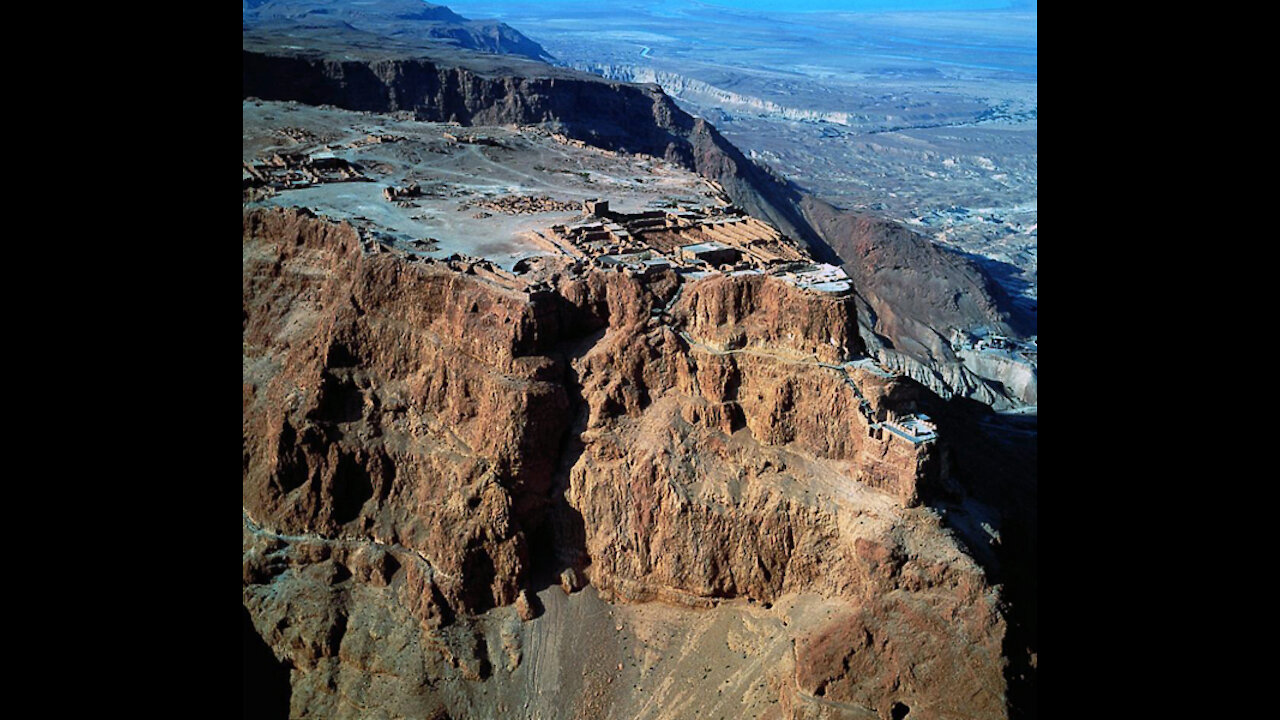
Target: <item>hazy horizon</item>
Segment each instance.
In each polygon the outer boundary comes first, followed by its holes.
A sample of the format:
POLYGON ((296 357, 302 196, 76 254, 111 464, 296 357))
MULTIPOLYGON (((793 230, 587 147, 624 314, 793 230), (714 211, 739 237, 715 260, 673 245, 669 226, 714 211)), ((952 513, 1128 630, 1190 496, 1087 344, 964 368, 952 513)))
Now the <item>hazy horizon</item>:
POLYGON ((892 0, 795 0, 780 7, 775 0, 651 0, 647 2, 611 2, 607 0, 549 0, 533 3, 516 0, 456 0, 452 2, 436 2, 472 19, 485 19, 481 14, 500 19, 502 15, 511 12, 523 14, 535 12, 539 8, 561 11, 578 7, 595 11, 607 9, 611 6, 623 11, 654 11, 721 7, 725 9, 752 11, 773 14, 823 12, 876 13, 907 12, 944 12, 1015 11, 1036 12, 1038 0, 903 0, 899 2, 892 0))

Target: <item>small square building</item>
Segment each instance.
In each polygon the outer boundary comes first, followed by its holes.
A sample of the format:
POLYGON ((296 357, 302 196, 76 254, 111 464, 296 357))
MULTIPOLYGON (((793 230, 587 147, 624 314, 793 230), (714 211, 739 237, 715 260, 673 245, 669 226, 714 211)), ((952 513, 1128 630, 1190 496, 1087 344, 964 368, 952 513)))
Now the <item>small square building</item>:
POLYGON ((680 259, 690 262, 702 262, 713 266, 717 266, 736 263, 741 257, 740 252, 736 249, 714 241, 682 246, 678 250, 680 259))

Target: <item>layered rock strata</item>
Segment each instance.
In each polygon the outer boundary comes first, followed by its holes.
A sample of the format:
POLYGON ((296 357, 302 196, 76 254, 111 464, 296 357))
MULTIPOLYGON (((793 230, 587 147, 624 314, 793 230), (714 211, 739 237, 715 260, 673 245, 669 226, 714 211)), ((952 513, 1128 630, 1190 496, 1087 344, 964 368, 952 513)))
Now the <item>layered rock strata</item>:
MULTIPOLYGON (((918 499, 945 482, 946 464, 935 444, 918 445, 871 432, 872 421, 916 409, 912 386, 840 364, 862 350, 853 300, 805 292, 774 278, 720 276, 682 284, 673 272, 646 279, 549 260, 530 271, 539 288, 477 262, 409 262, 393 254, 366 253, 355 231, 297 211, 252 210, 243 220, 243 411, 244 601, 260 634, 292 669, 292 716, 475 716, 498 711, 481 689, 503 686, 521 664, 519 619, 539 623, 538 589, 552 583, 626 603, 659 601, 714 614, 744 601, 768 606, 787 597, 817 596, 845 610, 822 621, 788 629, 798 640, 770 702, 790 717, 888 717, 895 702, 932 710, 935 717, 1005 717, 997 593, 918 499)), ((621 688, 593 707, 603 716, 632 716, 621 688)))

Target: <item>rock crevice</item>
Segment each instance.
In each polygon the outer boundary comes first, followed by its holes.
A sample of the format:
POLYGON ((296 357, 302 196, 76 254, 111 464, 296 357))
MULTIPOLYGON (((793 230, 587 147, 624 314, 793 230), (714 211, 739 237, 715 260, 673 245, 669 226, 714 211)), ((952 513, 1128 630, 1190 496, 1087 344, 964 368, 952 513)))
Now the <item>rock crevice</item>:
MULTIPOLYGON (((864 626, 880 643, 850 659, 819 642, 798 651, 798 689, 888 707, 889 687, 926 665, 938 674, 910 689, 912 705, 948 707, 944 668, 968 668, 992 694, 972 716, 999 717, 1001 619, 991 609, 996 593, 917 499, 941 471, 933 450, 872 433, 851 389, 830 367, 861 351, 853 301, 806 292, 775 279, 714 277, 688 283, 677 297, 674 273, 643 279, 618 272, 534 262, 533 278, 551 291, 528 292, 521 283, 460 262, 407 262, 391 254, 365 254, 354 230, 294 210, 247 210, 243 225, 243 506, 271 535, 245 530, 245 603, 269 643, 296 666, 294 709, 317 714, 334 699, 320 688, 355 680, 387 659, 354 629, 385 615, 413 622, 403 651, 422 655, 415 671, 394 670, 398 683, 422 683, 393 696, 436 707, 422 689, 443 678, 481 683, 507 661, 492 662, 482 630, 488 612, 514 605, 527 620, 540 612, 531 592, 567 577, 570 590, 587 581, 606 599, 710 608, 729 600, 764 604, 803 594, 844 600, 855 611, 818 634, 837 638, 864 626), (854 678, 828 673, 831 663, 875 666, 854 678), (316 538, 356 538, 364 544, 321 543, 316 538), (925 626, 934 641, 911 640, 925 626)), ((909 410, 911 393, 897 380, 861 372, 856 379, 874 414, 909 410)))

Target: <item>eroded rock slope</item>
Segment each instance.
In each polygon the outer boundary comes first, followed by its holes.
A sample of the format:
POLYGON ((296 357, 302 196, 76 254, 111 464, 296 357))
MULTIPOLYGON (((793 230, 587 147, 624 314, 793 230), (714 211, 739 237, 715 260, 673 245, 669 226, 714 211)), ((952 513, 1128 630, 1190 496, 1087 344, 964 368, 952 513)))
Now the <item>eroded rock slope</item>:
POLYGON ((915 409, 924 392, 916 384, 841 365, 862 350, 854 300, 805 292, 774 278, 717 276, 680 284, 672 272, 645 279, 547 258, 520 278, 475 261, 421 262, 365 245, 353 229, 294 210, 246 210, 243 225, 243 517, 244 601, 255 627, 291 671, 293 717, 694 717, 735 708, 742 716, 889 718, 898 702, 918 718, 1006 717, 998 594, 921 499, 947 486, 948 461, 937 444, 914 445, 872 427, 878 419, 915 409), (724 637, 724 681, 673 649, 721 622, 740 629, 724 637))

